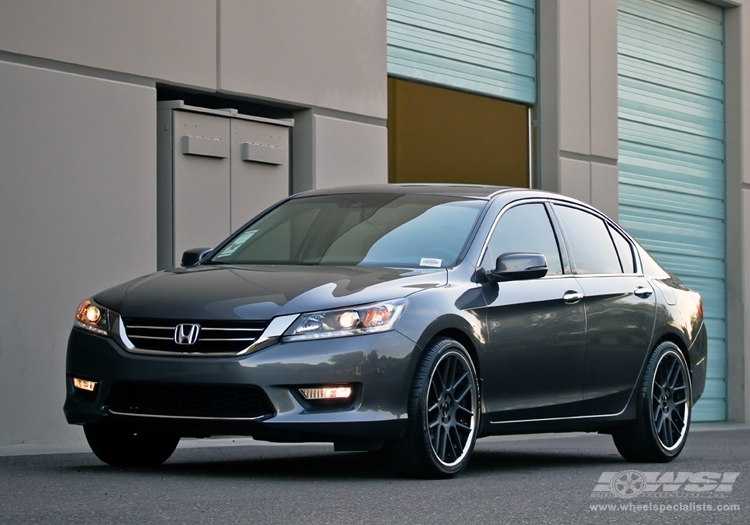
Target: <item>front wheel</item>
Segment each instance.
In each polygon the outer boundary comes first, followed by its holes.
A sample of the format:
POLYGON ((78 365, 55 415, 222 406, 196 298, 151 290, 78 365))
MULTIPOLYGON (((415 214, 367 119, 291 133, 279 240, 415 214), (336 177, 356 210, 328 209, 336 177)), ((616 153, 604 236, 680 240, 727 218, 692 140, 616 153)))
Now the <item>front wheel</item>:
POLYGON ((176 448, 180 438, 170 434, 133 432, 104 423, 84 424, 84 431, 88 444, 96 456, 105 463, 114 466, 157 466, 166 461, 172 454, 176 448))
POLYGON ((637 419, 632 425, 615 431, 613 437, 617 449, 626 460, 634 462, 668 462, 677 457, 684 447, 689 429, 692 404, 692 394, 690 376, 687 364, 681 350, 673 343, 668 341, 660 344, 654 351, 648 362, 637 400, 637 419))
POLYGON ((459 342, 448 338, 442 338, 433 342, 424 353, 416 370, 411 389, 408 410, 409 420, 406 435, 396 444, 396 456, 401 470, 407 475, 422 478, 448 478, 458 473, 468 464, 477 436, 479 416, 479 388, 476 371, 468 352, 459 342))

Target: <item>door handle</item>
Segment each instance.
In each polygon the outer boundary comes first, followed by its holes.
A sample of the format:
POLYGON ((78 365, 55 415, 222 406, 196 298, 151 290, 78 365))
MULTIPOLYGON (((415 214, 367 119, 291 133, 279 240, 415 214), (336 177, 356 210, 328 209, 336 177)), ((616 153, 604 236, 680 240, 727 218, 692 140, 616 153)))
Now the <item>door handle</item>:
POLYGON ((651 296, 653 292, 652 291, 652 290, 646 287, 639 286, 633 291, 634 295, 640 298, 647 298, 651 296))
POLYGON ((578 302, 584 298, 584 294, 580 292, 574 291, 567 291, 563 296, 563 300, 568 304, 574 304, 578 302))

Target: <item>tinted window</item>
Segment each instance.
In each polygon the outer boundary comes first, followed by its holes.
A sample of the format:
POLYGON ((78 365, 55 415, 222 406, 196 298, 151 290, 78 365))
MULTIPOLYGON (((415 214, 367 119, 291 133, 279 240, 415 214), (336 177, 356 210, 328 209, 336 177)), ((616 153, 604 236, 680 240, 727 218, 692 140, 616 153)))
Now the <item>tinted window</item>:
POLYGON ((448 267, 454 265, 486 201, 427 195, 369 194, 338 195, 305 197, 289 200, 250 225, 216 255, 211 259, 211 263, 242 264, 276 264, 397 266, 402 267, 448 267))
POLYGON ((635 265, 632 247, 625 237, 615 229, 610 227, 609 230, 614 241, 621 263, 623 272, 627 274, 635 273, 635 265))
POLYGON ((571 207, 556 205, 555 208, 563 224, 567 238, 570 244, 577 273, 582 274, 618 274, 622 273, 618 256, 606 225, 603 220, 587 212, 571 207))
POLYGON ((546 256, 548 267, 548 275, 558 275, 563 273, 559 249, 551 224, 544 205, 540 203, 535 203, 516 206, 506 211, 499 220, 490 240, 483 264, 484 268, 494 268, 497 257, 507 252, 525 252, 540 253, 546 256))

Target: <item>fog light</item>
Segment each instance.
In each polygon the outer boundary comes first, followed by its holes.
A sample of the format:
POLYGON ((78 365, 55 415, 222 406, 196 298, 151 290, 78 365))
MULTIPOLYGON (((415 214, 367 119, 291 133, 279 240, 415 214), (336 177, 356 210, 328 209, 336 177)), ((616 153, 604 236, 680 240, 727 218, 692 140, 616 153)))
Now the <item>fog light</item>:
POLYGON ((86 380, 77 378, 73 378, 73 383, 75 388, 89 392, 93 392, 95 390, 97 383, 93 381, 86 380))
POLYGON ((337 386, 335 387, 302 388, 298 389, 303 397, 308 400, 344 399, 350 398, 353 389, 349 386, 337 386))

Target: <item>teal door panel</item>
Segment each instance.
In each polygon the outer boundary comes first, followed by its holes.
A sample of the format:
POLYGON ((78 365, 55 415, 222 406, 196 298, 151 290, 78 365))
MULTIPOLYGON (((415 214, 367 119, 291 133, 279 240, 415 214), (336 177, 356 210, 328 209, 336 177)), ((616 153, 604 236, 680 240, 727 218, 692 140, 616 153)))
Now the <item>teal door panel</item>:
POLYGON ((695 0, 618 0, 619 185, 620 223, 665 267, 702 294, 709 339, 708 375, 705 393, 693 411, 694 421, 726 420, 726 195, 725 172, 724 39, 723 10, 715 5, 695 0))
POLYGON ((536 13, 535 0, 387 0, 387 48, 388 74, 395 77, 428 83, 529 104, 536 102, 536 13))

